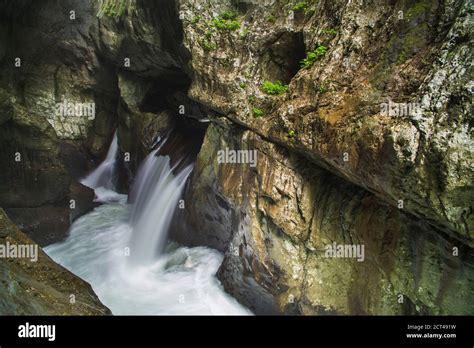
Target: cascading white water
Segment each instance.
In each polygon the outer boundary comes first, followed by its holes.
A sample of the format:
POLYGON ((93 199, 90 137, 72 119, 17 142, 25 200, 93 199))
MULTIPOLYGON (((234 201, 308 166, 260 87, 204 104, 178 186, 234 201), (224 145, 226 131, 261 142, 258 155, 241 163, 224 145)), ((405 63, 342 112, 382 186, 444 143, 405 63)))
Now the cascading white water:
MULTIPOLYGON (((65 241, 48 246, 44 249, 50 257, 90 283, 102 302, 112 310, 113 314, 186 314, 190 315, 221 314, 247 315, 251 313, 223 290, 222 286, 215 276, 224 256, 215 250, 204 247, 185 248, 171 242, 165 243, 170 222, 187 178, 193 169, 191 165, 174 174, 168 156, 157 156, 158 150, 154 150, 145 160, 140 168, 130 195, 131 204, 127 204, 127 196, 99 186, 95 189, 97 201, 105 203, 75 221, 71 227, 69 236, 65 241), (130 247, 130 253, 125 252, 130 247)), ((108 171, 107 181, 113 177, 113 172, 108 171)), ((115 152, 113 140, 109 153, 115 152)), ((99 183, 102 179, 94 182, 99 183)))
POLYGON ((115 188, 114 182, 114 178, 116 158, 118 153, 118 147, 117 132, 115 132, 112 142, 110 146, 106 157, 104 161, 93 171, 81 181, 82 184, 89 187, 94 189, 99 187, 103 187, 111 190, 115 188))
POLYGON ((192 170, 192 166, 188 166, 175 175, 170 165, 170 160, 169 156, 156 156, 158 149, 148 155, 140 169, 132 190, 131 199, 133 203, 130 221, 134 231, 133 235, 130 241, 130 260, 138 264, 149 264, 155 260, 158 253, 163 250, 165 244, 167 232, 187 178, 192 170))

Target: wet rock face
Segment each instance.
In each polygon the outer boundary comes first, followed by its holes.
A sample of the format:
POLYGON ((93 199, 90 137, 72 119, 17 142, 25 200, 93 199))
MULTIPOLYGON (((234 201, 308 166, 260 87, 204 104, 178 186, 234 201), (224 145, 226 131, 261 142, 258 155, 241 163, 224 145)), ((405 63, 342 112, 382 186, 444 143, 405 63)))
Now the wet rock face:
POLYGON ((88 170, 90 154, 99 154, 106 149, 107 141, 113 131, 113 127, 107 130, 98 126, 92 131, 94 124, 107 124, 105 118, 110 117, 114 75, 107 75, 98 71, 108 71, 99 61, 93 49, 92 34, 96 25, 95 10, 87 2, 67 1, 59 3, 50 1, 40 3, 19 1, 18 6, 11 6, 5 0, 1 7, 7 9, 5 15, 0 18, 1 46, 6 52, 0 58, 4 67, 0 74, 0 101, 2 112, 2 121, 0 125, 0 163, 2 168, 0 190, 0 204, 15 222, 38 243, 45 245, 64 239, 71 221, 92 208, 93 191, 76 183, 88 170), (93 104, 97 117, 83 113, 90 110, 73 108, 79 113, 72 115, 68 114, 68 107, 83 104, 93 104), (77 21, 70 20, 70 12, 73 8, 77 14, 77 21))
POLYGON ((5 315, 106 315, 111 314, 110 310, 102 304, 92 290, 90 285, 54 262, 30 239, 17 228, 8 218, 2 209, 0 209, 0 245, 16 245, 38 247, 37 261, 33 262, 28 258, 0 258, 0 266, 2 270, 0 277, 0 288, 2 296, 0 303, 0 314, 5 315), (75 302, 70 302, 73 295, 75 302))
POLYGON ((0 126, 0 161, 3 169, 0 175, 0 205, 6 209, 11 217, 21 228, 42 245, 46 245, 64 238, 71 221, 81 214, 92 208, 93 192, 74 181, 61 161, 62 153, 57 138, 51 126, 42 118, 29 114, 23 107, 6 103, 4 107, 9 107, 11 112, 10 119, 0 126), (74 207, 69 204, 74 199, 74 207))
POLYGON ((305 2, 306 9, 300 11, 283 1, 253 2, 181 0, 179 10, 183 13, 184 43, 191 53, 192 82, 189 96, 225 115, 209 128, 186 195, 187 204, 182 221, 187 223, 192 244, 203 243, 227 251, 218 275, 227 290, 257 313, 318 314, 473 314, 473 216, 472 212, 473 148, 471 125, 472 81, 472 28, 468 1, 433 2, 423 1, 366 4, 344 1, 305 2), (257 166, 217 163, 218 151, 228 148, 258 150, 257 166), (325 252, 335 242, 336 246, 356 245, 364 248, 364 259, 332 257, 325 252), (308 53, 299 71, 291 73, 290 63, 298 54, 301 41, 308 53), (266 81, 288 83, 279 90, 263 85, 266 81))
POLYGON ((56 242, 64 238, 71 222, 79 216, 92 209, 93 191, 75 181, 77 173, 73 167, 69 168, 67 164, 74 161, 78 152, 73 145, 73 151, 67 151, 60 143, 53 129, 45 119, 29 112, 20 105, 7 102, 2 105, 10 111, 9 119, 0 126, 0 161, 3 169, 0 174, 0 204, 19 227, 38 243, 43 246, 56 242))
POLYGON ((103 11, 99 2, 68 0, 63 2, 45 1, 40 3, 21 1, 14 5, 5 0, 0 4, 5 10, 0 17, 0 59, 4 68, 0 73, 0 163, 2 168, 0 188, 0 206, 4 207, 19 226, 39 243, 45 245, 63 238, 71 221, 92 207, 92 202, 85 203, 84 197, 94 198, 86 187, 75 209, 69 207, 71 199, 77 200, 73 192, 78 180, 82 178, 104 158, 114 132, 117 128, 122 155, 128 151, 132 161, 120 165, 121 190, 126 190, 131 176, 158 136, 164 136, 173 123, 170 118, 170 101, 174 94, 186 90, 189 80, 181 67, 185 64, 186 56, 179 38, 181 34, 176 5, 173 1, 163 1, 150 7, 147 1, 131 2, 126 15, 98 15, 103 11), (154 98, 158 92, 172 85, 158 103, 154 98), (47 211, 50 217, 40 216, 47 211), (125 64, 125 58, 129 59, 130 65, 125 64), (15 161, 16 153, 22 158, 15 161))
MULTIPOLYGON (((472 27, 469 23, 469 1, 432 2, 428 1, 363 3, 343 1, 307 1, 305 10, 293 10, 291 4, 282 1, 252 2, 210 1, 182 1, 179 6, 183 14, 184 42, 191 53, 193 80, 189 93, 191 97, 223 113, 236 122, 350 181, 369 190, 393 206, 403 205, 406 210, 473 247, 472 185, 473 169, 471 122, 472 82, 472 27), (285 51, 288 58, 299 52, 283 39, 301 35, 306 51, 324 52, 297 72, 289 84, 289 91, 278 96, 266 94, 261 87, 266 79, 277 79, 278 67, 283 68, 280 57, 285 51), (226 11, 235 11, 236 30, 222 30, 211 23, 226 11), (421 108, 420 114, 409 108, 411 103, 421 108), (286 48, 274 53, 279 44, 286 48)), ((287 82, 280 73, 280 81, 287 82)))
POLYGON ((437 314, 472 313, 474 271, 473 266, 474 254, 469 247, 405 212, 386 203, 372 194, 311 164, 303 158, 269 142, 249 131, 237 130, 225 122, 208 129, 185 199, 186 204, 185 215, 189 235, 181 239, 195 244, 205 244, 222 250, 226 245, 225 258, 218 274, 226 290, 258 314, 437 314), (254 168, 248 164, 217 163, 217 152, 227 147, 233 149, 255 149, 257 153, 257 164, 254 168), (325 252, 334 243, 341 245, 357 245, 365 247, 363 253, 356 257, 332 257, 325 252), (453 247, 461 253, 453 256, 453 247))

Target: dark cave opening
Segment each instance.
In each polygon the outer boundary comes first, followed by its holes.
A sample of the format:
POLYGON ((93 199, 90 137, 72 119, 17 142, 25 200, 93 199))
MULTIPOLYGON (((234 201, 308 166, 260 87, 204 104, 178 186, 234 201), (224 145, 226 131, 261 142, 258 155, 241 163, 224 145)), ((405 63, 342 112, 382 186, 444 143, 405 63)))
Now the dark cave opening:
POLYGON ((302 32, 284 32, 269 46, 262 58, 262 67, 264 67, 263 76, 267 79, 273 81, 280 81, 287 85, 300 69, 300 62, 306 55, 306 49, 302 32), (292 52, 292 54, 288 54, 288 52, 292 52))

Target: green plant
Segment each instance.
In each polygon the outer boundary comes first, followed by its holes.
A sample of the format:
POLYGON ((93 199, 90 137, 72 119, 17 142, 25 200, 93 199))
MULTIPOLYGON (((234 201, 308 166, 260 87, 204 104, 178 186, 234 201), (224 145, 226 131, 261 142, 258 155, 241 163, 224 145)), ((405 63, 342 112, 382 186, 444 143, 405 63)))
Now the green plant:
POLYGON ((431 4, 430 0, 419 0, 414 3, 414 4, 406 13, 406 18, 410 18, 418 16, 427 11, 430 9, 431 4))
POLYGON ((240 37, 242 38, 246 38, 248 34, 250 31, 248 28, 246 28, 240 33, 240 37))
POLYGON ((323 94, 327 92, 328 90, 328 88, 324 85, 320 85, 318 89, 321 94, 323 94))
POLYGON ((191 23, 194 24, 195 24, 201 20, 201 16, 197 15, 195 16, 191 19, 191 23))
POLYGON ((296 134, 294 130, 289 130, 288 132, 288 136, 291 138, 293 138, 295 135, 296 134))
POLYGON ((266 20, 271 23, 275 23, 276 19, 273 15, 270 15, 266 17, 266 20))
POLYGON ((240 88, 245 89, 247 86, 247 84, 243 81, 242 80, 239 84, 240 88))
POLYGON ((227 20, 231 20, 236 18, 237 17, 237 13, 233 11, 229 10, 225 11, 220 15, 220 18, 227 20))
POLYGON ((308 5, 306 1, 301 1, 299 2, 293 6, 292 10, 296 12, 297 11, 301 11, 306 10, 306 9, 308 5))
POLYGON ((241 24, 239 20, 237 20, 237 15, 235 12, 231 11, 226 11, 219 16, 213 19, 212 19, 211 23, 216 29, 220 30, 224 30, 231 31, 236 30, 240 28, 241 24))
POLYGON ((212 23, 214 27, 220 30, 226 30, 231 31, 236 30, 240 28, 240 22, 236 20, 227 20, 219 18, 212 19, 212 23))
POLYGON ((263 116, 264 113, 262 109, 255 107, 253 107, 252 110, 254 117, 258 118, 259 117, 263 116))
POLYGON ((322 30, 322 33, 328 35, 333 36, 337 35, 337 30, 332 28, 327 28, 322 30))
POLYGON ((283 84, 279 81, 273 82, 266 80, 268 81, 264 81, 260 88, 267 94, 274 95, 279 95, 284 93, 288 91, 288 85, 283 84))
POLYGON ((213 32, 211 30, 207 30, 204 35, 206 36, 204 37, 208 40, 210 40, 212 36, 213 32))
POLYGON ((321 45, 312 51, 307 52, 307 57, 300 61, 300 66, 303 68, 307 68, 311 67, 314 63, 325 55, 327 51, 327 47, 322 45, 321 45))
POLYGON ((206 39, 203 39, 199 41, 200 46, 204 49, 204 50, 209 51, 216 49, 218 47, 215 44, 206 39))
POLYGON ((104 15, 110 17, 119 17, 125 14, 125 12, 130 10, 131 5, 130 0, 104 0, 101 4, 98 12, 96 17, 102 18, 104 15))

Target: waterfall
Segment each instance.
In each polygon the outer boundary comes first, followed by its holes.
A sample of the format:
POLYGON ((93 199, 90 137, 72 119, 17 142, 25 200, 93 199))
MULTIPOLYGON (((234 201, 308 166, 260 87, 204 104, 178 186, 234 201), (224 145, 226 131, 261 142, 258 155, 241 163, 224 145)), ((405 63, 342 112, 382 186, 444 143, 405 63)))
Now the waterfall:
POLYGON ((166 141, 161 141, 160 147, 147 156, 139 169, 128 200, 127 196, 102 187, 113 183, 115 160, 117 153, 117 138, 115 134, 107 156, 104 162, 82 182, 94 188, 99 202, 103 203, 92 211, 76 220, 72 225, 66 240, 49 246, 44 249, 50 257, 90 283, 102 302, 110 308, 114 314, 166 314, 170 315, 181 314, 193 315, 212 314, 252 314, 225 291, 215 276, 224 256, 217 251, 204 247, 187 248, 166 240, 168 229, 186 181, 193 169, 192 165, 185 166, 189 158, 171 162, 170 157, 157 155, 166 141), (130 255, 123 252, 130 247, 130 255))
POLYGON ((171 167, 169 156, 161 156, 157 155, 159 148, 148 155, 139 169, 137 176, 130 195, 132 206, 130 221, 133 231, 130 242, 130 261, 137 264, 149 264, 153 262, 164 248, 169 227, 187 178, 192 171, 192 164, 174 174, 177 166, 171 167))
POLYGON ((115 187, 114 180, 115 182, 114 168, 115 170, 116 158, 118 153, 118 149, 117 132, 115 132, 105 160, 94 170, 86 177, 80 181, 84 185, 94 189, 97 188, 102 187, 113 190, 115 187))

